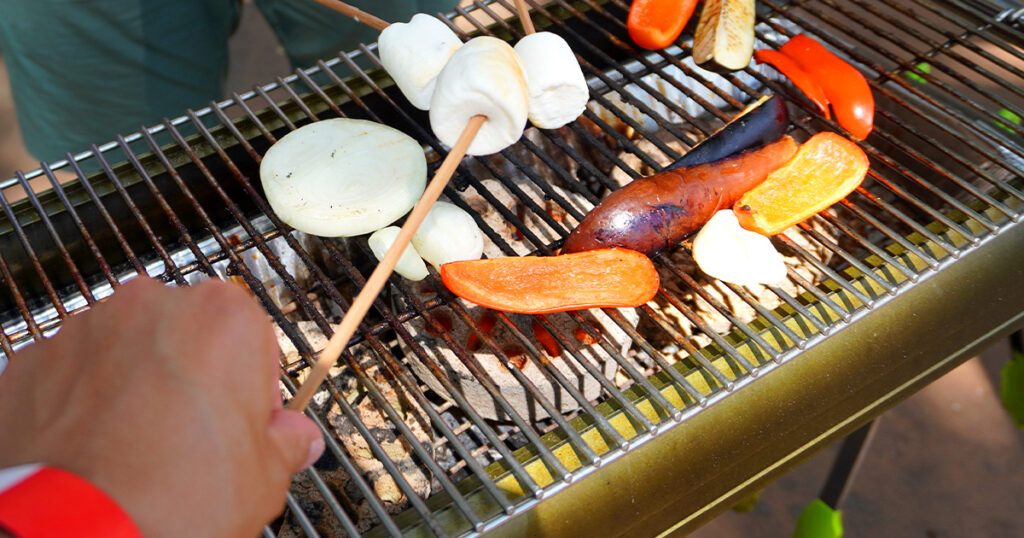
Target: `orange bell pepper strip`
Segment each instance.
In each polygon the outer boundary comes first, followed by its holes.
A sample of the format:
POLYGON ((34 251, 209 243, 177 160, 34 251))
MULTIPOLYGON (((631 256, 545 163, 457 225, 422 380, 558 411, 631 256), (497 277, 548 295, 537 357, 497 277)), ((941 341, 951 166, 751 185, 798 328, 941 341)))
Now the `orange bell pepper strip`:
POLYGON ((778 50, 789 57, 804 71, 820 84, 833 109, 838 123, 857 138, 863 141, 872 131, 875 106, 873 96, 865 78, 857 69, 834 54, 812 38, 800 34, 792 38, 778 50))
POLYGON ((442 265, 440 272, 443 283, 456 295, 470 302, 495 310, 528 314, 542 314, 591 308, 635 307, 644 304, 656 294, 660 284, 658 273, 651 261, 640 252, 619 248, 611 248, 547 257, 526 256, 452 262, 442 265))
POLYGON ((831 119, 829 107, 829 101, 821 85, 806 72, 799 67, 791 58, 777 51, 770 49, 762 49, 754 52, 755 61, 759 64, 767 63, 783 74, 819 108, 826 119, 831 119))
POLYGON ((828 131, 815 135, 801 145, 795 156, 783 166, 770 174, 764 181, 743 195, 732 208, 743 228, 766 235, 778 234, 785 229, 806 219, 844 198, 860 184, 866 175, 869 165, 868 157, 858 145, 839 135, 828 131))
POLYGON ((654 50, 664 48, 672 44, 681 33, 694 11, 698 0, 634 0, 631 5, 627 21, 628 32, 633 41, 641 47, 654 50))

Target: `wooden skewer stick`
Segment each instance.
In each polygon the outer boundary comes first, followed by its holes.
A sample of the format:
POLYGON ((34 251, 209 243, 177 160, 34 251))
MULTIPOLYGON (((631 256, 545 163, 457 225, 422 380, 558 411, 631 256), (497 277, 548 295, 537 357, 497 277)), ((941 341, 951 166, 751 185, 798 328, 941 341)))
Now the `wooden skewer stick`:
POLYGON ((525 0, 515 0, 515 3, 518 13, 521 22, 527 35, 534 34, 536 31, 535 27, 529 14, 529 8, 526 4, 525 0))
POLYGON ((314 0, 318 3, 351 18, 355 21, 366 25, 375 29, 381 31, 388 27, 389 23, 375 16, 356 7, 339 0, 314 0))
POLYGON ((471 118, 461 135, 438 169, 401 229, 394 243, 374 270, 344 316, 339 327, 319 355, 312 371, 288 405, 289 410, 303 411, 315 392, 326 378, 331 367, 338 359, 389 277, 402 253, 430 209, 443 191, 479 130, 487 120, 486 116, 478 115, 471 118))

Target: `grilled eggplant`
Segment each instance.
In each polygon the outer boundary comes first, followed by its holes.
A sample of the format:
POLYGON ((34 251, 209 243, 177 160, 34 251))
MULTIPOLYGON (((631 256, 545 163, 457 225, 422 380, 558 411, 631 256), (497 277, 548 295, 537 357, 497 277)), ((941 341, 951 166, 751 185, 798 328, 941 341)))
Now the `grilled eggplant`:
POLYGON ((778 141, 720 161, 662 172, 633 182, 612 194, 587 214, 565 241, 562 252, 569 253, 602 248, 622 247, 654 255, 669 248, 701 227, 718 209, 729 208, 747 191, 759 184, 773 171, 787 162, 797 152, 797 145, 791 137, 785 136, 778 141))
POLYGON ((705 69, 716 72, 736 71, 744 68, 749 64, 753 54, 755 15, 755 0, 707 0, 704 4, 694 38, 693 55, 696 64, 705 69))
POLYGON ((782 97, 772 96, 761 99, 727 124, 694 147, 679 159, 667 166, 666 170, 712 162, 777 140, 784 135, 789 125, 788 111, 782 97))

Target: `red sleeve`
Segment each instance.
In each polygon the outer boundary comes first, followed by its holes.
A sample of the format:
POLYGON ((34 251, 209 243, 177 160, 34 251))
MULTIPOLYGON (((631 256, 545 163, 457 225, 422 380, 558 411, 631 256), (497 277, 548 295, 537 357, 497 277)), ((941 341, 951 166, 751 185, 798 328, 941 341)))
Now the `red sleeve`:
POLYGON ((100 490, 85 480, 72 473, 52 467, 39 467, 36 471, 6 488, 0 487, 0 527, 18 538, 42 538, 75 536, 88 537, 133 538, 142 536, 132 520, 113 500, 100 490))

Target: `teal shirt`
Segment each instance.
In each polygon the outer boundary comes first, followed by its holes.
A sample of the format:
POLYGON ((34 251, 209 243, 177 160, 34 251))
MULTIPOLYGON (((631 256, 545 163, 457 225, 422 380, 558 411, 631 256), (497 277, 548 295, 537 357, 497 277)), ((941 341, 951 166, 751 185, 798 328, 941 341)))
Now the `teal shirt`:
MULTIPOLYGON (((0 5, 0 48, 8 69, 17 113, 26 147, 35 158, 47 161, 59 160, 64 154, 85 151, 91 143, 101 144, 167 117, 176 117, 189 108, 200 108, 210 101, 223 98, 223 82, 228 63, 227 42, 239 19, 239 0, 1 0, 0 5)), ((310 0, 254 0, 274 30, 294 67, 307 67, 324 58, 376 41, 378 33, 310 0)), ((456 0, 400 0, 382 1, 358 0, 350 2, 388 21, 407 21, 415 12, 448 12, 454 7, 456 0)))

